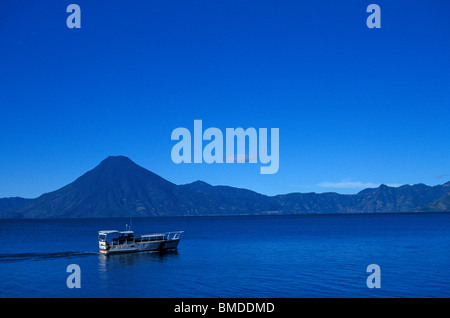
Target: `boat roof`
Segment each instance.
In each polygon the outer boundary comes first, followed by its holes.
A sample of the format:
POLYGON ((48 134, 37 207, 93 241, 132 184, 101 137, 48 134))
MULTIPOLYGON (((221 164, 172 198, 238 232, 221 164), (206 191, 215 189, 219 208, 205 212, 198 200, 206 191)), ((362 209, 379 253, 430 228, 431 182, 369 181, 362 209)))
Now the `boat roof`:
POLYGON ((102 234, 106 234, 119 233, 119 231, 115 230, 102 230, 97 233, 102 234))
POLYGON ((102 230, 97 233, 108 234, 116 233, 125 234, 132 234, 135 232, 133 231, 126 231, 110 230, 102 230))
POLYGON ((134 231, 121 231, 118 233, 123 234, 134 234, 134 231))
POLYGON ((166 234, 162 233, 152 233, 154 234, 141 235, 141 237, 150 237, 159 236, 163 236, 166 234))

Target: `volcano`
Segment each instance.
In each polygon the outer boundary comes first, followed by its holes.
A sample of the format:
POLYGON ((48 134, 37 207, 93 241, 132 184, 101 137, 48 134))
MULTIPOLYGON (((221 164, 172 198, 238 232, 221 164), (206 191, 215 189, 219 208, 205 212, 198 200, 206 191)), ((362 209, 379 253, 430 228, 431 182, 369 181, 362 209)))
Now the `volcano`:
POLYGON ((413 212, 450 211, 450 181, 443 185, 429 186, 421 184, 392 187, 382 185, 377 188, 366 189, 354 195, 343 195, 336 193, 294 193, 282 195, 268 196, 249 190, 227 186, 213 186, 200 180, 189 184, 177 185, 138 165, 125 156, 110 156, 93 169, 87 172, 73 182, 56 191, 44 194, 35 199, 8 198, 0 199, 0 217, 49 218, 74 218, 173 216, 234 215, 344 213, 413 212))

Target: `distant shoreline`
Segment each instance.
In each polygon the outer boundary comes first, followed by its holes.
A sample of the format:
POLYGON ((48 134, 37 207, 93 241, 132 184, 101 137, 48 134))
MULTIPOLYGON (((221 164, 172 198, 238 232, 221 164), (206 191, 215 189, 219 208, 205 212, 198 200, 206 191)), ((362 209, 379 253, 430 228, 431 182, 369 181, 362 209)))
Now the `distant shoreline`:
MULTIPOLYGON (((372 216, 377 215, 381 216, 392 215, 446 215, 450 215, 450 211, 441 211, 425 212, 420 212, 369 212, 327 213, 308 213, 286 214, 235 214, 213 215, 179 215, 157 216, 133 216, 133 219, 140 219, 153 218, 157 219, 162 218, 198 218, 221 217, 227 218, 230 217, 274 217, 311 216, 372 216)), ((119 216, 115 217, 63 217, 43 218, 39 217, 33 218, 10 218, 6 217, 0 218, 0 220, 50 220, 72 220, 76 219, 85 220, 93 219, 97 220, 104 219, 123 219, 127 220, 130 218, 126 216, 119 216)))

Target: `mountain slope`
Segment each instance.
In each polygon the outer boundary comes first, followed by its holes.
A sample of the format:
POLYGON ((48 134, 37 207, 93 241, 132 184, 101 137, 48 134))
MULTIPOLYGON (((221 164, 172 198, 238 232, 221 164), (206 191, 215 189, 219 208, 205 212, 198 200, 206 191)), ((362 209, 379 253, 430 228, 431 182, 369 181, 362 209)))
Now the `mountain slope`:
POLYGON ((447 189, 447 193, 438 199, 429 204, 422 209, 424 211, 430 211, 437 212, 450 211, 450 182, 446 183, 442 187, 447 189))
POLYGON ((422 211, 424 207, 431 202, 436 200, 445 194, 450 191, 450 189, 443 185, 439 185, 432 187, 422 184, 418 184, 414 185, 405 185, 398 187, 389 187, 383 184, 370 194, 364 197, 362 196, 356 206, 357 209, 362 212, 381 211, 392 212, 390 211, 403 212, 411 212, 422 211))
POLYGON ((423 211, 428 211, 437 212, 450 211, 450 193, 447 193, 447 194, 423 208, 423 211))
MULTIPOLYGON (((203 209, 203 215, 218 215, 241 214, 266 214, 278 209, 278 206, 272 198, 250 190, 225 186, 213 186, 201 181, 197 181, 193 183, 179 186, 183 191, 183 193, 188 193, 191 198, 195 198, 198 203, 192 207, 196 210, 203 209)), ((195 213, 198 214, 200 210, 195 213)))
POLYGON ((354 195, 343 195, 335 193, 293 193, 284 195, 270 196, 263 195, 250 190, 224 186, 213 186, 201 181, 183 185, 176 185, 141 167, 128 158, 121 156, 107 157, 98 166, 84 174, 73 182, 58 190, 44 194, 35 199, 9 198, 0 200, 0 217, 50 218, 67 217, 113 217, 146 216, 205 215, 280 214, 327 213, 366 213, 391 212, 450 211, 450 182, 432 187, 422 184, 393 187, 382 185, 378 188, 366 189, 354 195))
MULTIPOLYGON (((448 184, 431 187, 423 184, 417 184, 415 185, 404 185, 400 187, 390 187, 385 185, 381 185, 377 188, 366 189, 354 195, 342 195, 335 193, 309 193, 305 194, 299 193, 277 196, 277 201, 282 207, 283 213, 374 213, 381 212, 385 213, 392 212, 412 212, 427 211, 427 205, 450 192, 448 184)), ((450 210, 445 208, 439 211, 450 211, 450 210)))
POLYGON ((119 156, 115 157, 109 157, 100 163, 97 167, 80 177, 72 183, 56 191, 42 195, 26 206, 16 211, 26 217, 109 217, 129 215, 142 216, 165 214, 174 206, 174 197, 173 192, 177 192, 177 186, 167 181, 153 173, 137 165, 126 157, 119 156))
POLYGON ((178 186, 139 166, 129 159, 122 156, 105 158, 97 167, 86 173, 70 184, 56 191, 44 194, 22 207, 15 210, 15 216, 19 215, 26 218, 83 217, 155 216, 188 215, 207 215, 248 214, 263 213, 266 208, 268 197, 249 190, 226 187, 216 187, 200 182, 178 186))
POLYGON ((32 199, 28 199, 17 197, 13 197, 9 198, 1 198, 0 201, 0 218, 3 217, 20 217, 21 215, 15 212, 14 211, 28 204, 32 201, 32 199))

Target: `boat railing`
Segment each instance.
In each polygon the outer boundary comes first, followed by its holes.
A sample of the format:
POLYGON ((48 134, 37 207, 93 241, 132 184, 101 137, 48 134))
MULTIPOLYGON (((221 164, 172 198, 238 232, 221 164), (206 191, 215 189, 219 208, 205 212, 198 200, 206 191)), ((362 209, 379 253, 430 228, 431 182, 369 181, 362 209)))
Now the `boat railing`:
POLYGON ((182 233, 184 233, 184 231, 175 231, 171 232, 168 232, 164 233, 165 236, 167 240, 170 240, 179 239, 182 233))
POLYGON ((171 240, 180 239, 181 234, 185 232, 183 231, 174 231, 170 232, 167 232, 158 234, 138 236, 136 237, 130 237, 114 238, 110 241, 107 241, 105 238, 101 237, 99 239, 100 242, 105 242, 106 247, 107 246, 120 245, 127 244, 145 242, 149 242, 153 240, 171 240))

